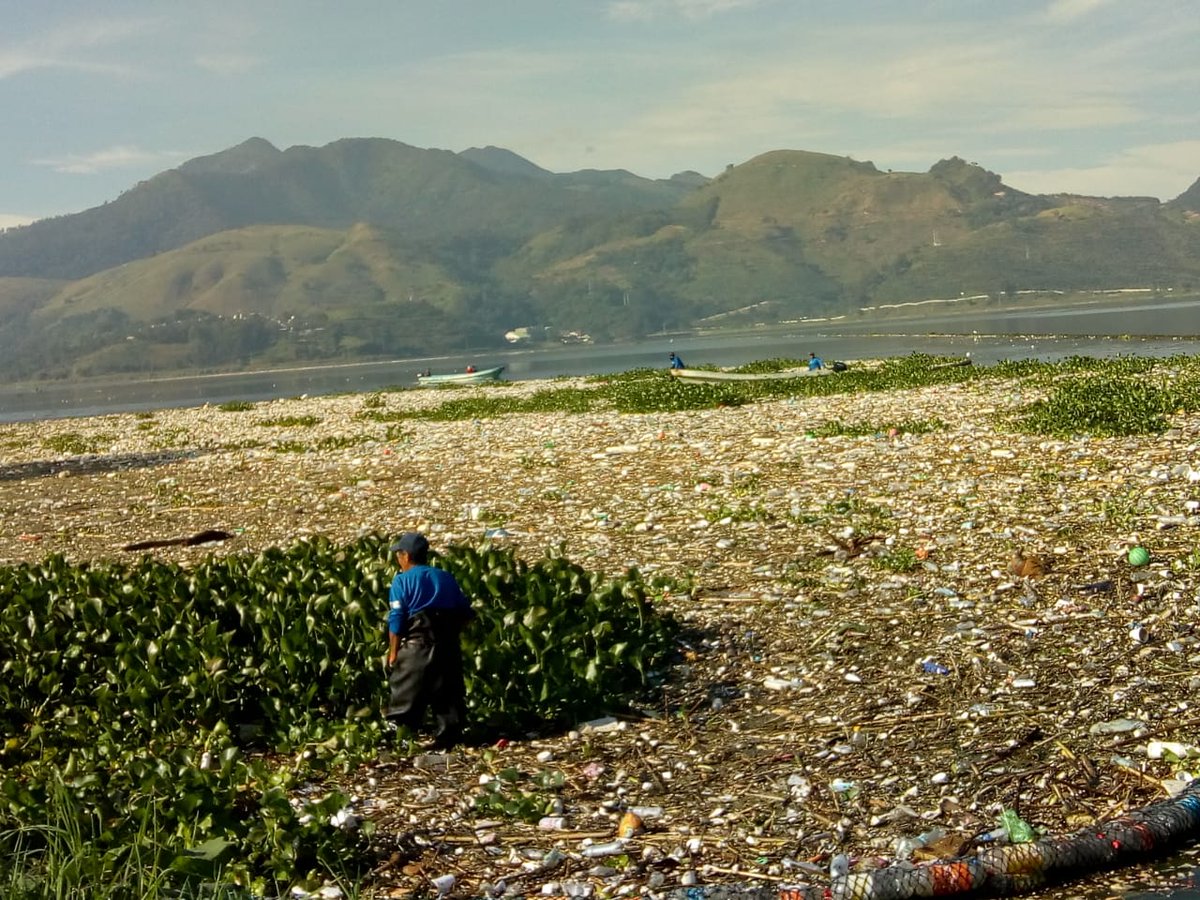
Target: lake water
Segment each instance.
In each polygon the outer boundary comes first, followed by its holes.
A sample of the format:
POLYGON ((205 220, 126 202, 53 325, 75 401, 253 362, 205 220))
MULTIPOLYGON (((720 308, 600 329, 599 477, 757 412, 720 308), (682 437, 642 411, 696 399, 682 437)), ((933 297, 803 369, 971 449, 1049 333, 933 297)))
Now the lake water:
POLYGON ((118 377, 80 382, 0 386, 0 422, 139 411, 241 400, 258 401, 290 396, 370 391, 393 386, 414 386, 416 373, 429 367, 434 373, 463 371, 469 363, 481 368, 504 364, 506 379, 521 380, 619 372, 640 367, 666 367, 668 351, 676 351, 688 364, 730 366, 773 357, 804 357, 814 351, 827 362, 923 353, 969 356, 979 364, 1026 357, 1051 360, 1074 354, 1094 356, 1200 354, 1200 299, 1173 301, 1146 301, 1059 310, 992 311, 931 314, 918 319, 874 320, 854 317, 839 321, 788 326, 752 334, 743 333, 676 336, 617 345, 573 345, 365 363, 295 367, 256 372, 156 378, 118 377))

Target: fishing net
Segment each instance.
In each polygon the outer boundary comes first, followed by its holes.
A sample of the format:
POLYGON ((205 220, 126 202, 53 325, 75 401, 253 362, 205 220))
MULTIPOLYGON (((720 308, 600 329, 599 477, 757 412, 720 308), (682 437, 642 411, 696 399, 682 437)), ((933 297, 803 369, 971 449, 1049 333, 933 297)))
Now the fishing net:
POLYGON ((901 900, 978 892, 993 895, 1010 895, 1029 891, 1051 881, 1057 881, 1147 859, 1200 837, 1200 779, 1193 780, 1181 794, 1068 836, 1050 837, 1027 843, 986 846, 971 856, 922 864, 904 862, 867 871, 855 871, 835 876, 828 885, 802 885, 780 888, 750 886, 699 886, 673 891, 671 900, 901 900))

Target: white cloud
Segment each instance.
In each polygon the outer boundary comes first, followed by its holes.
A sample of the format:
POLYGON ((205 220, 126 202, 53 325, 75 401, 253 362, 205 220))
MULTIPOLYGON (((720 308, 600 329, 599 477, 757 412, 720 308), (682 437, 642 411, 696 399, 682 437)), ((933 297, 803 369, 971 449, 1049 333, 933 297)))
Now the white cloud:
POLYGON ((1116 193, 1113 186, 1120 185, 1119 194, 1126 196, 1153 196, 1165 201, 1174 198, 1189 188, 1200 176, 1200 140, 1188 140, 1127 148, 1096 165, 1085 167, 1068 167, 1015 171, 1005 176, 1005 181, 1018 189, 1033 193, 1068 193, 1110 197, 1116 193))
POLYGON ((1089 99, 1081 97, 1064 103, 1052 101, 1045 104, 1018 110, 1003 118, 981 125, 981 131, 992 133, 1009 133, 1032 130, 1036 132, 1084 130, 1129 125, 1147 119, 1147 113, 1132 104, 1115 100, 1089 99))
POLYGON ((22 42, 0 47, 0 79, 39 69, 52 68, 114 73, 124 73, 132 70, 128 63, 88 57, 87 52, 118 46, 153 32, 157 26, 147 20, 103 21, 75 22, 22 42))
POLYGON ((245 74, 259 66, 261 62, 260 58, 247 54, 229 53, 211 53, 198 55, 195 59, 196 65, 200 68, 221 76, 231 76, 245 74))
POLYGON ((70 70, 100 74, 123 75, 134 71, 128 66, 121 63, 106 63, 75 58, 69 56, 35 51, 13 50, 0 50, 0 79, 42 69, 57 69, 70 70))
POLYGON ((12 214, 0 213, 0 229, 10 228, 28 224, 35 221, 34 217, 16 214, 12 214))
POLYGON ((1046 9, 1046 18, 1053 22, 1063 23, 1070 22, 1089 15, 1101 8, 1109 4, 1112 0, 1053 0, 1046 9))
POLYGON ((222 77, 241 75, 253 70, 265 67, 270 57, 262 55, 265 47, 270 45, 269 35, 263 33, 264 26, 254 11, 254 4, 248 4, 247 8, 236 12, 216 6, 210 8, 201 3, 196 10, 197 20, 179 35, 181 41, 192 46, 191 56, 197 67, 222 77))
MULTIPOLYGON (((784 49, 767 47, 754 61, 737 66, 711 66, 706 76, 692 71, 690 83, 671 94, 662 93, 625 122, 629 136, 671 133, 670 143, 728 142, 731 135, 787 138, 787 142, 759 146, 809 146, 814 133, 840 134, 840 152, 850 152, 869 130, 888 133, 900 143, 918 130, 943 146, 942 155, 962 149, 948 142, 976 134, 1011 135, 1023 130, 1077 132, 1126 126, 1146 120, 1151 113, 1143 104, 1142 83, 1098 49, 1084 60, 1000 31, 978 31, 968 27, 934 37, 921 28, 892 25, 885 27, 856 25, 852 28, 810 29, 784 49)), ((669 68, 673 61, 664 58, 659 66, 669 68)))
POLYGON ((756 6, 762 0, 612 0, 607 7, 608 17, 616 21, 629 22, 646 22, 664 18, 702 19, 741 8, 756 6))
POLYGON ((151 164, 166 165, 186 159, 187 154, 177 152, 149 151, 127 145, 118 145, 87 154, 70 154, 61 157, 38 159, 31 161, 36 165, 52 168, 55 171, 67 174, 94 174, 108 170, 146 166, 151 164))

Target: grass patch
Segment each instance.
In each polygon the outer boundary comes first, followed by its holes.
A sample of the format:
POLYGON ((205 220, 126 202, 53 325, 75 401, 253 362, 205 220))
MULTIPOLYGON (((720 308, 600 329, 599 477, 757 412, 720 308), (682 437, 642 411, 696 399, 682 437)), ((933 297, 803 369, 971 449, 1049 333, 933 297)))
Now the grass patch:
POLYGON ((276 452, 285 453, 302 453, 338 450, 360 445, 369 439, 365 436, 328 436, 315 441, 300 441, 292 440, 280 441, 271 445, 276 452))
POLYGON ((914 549, 910 547, 895 546, 875 557, 876 564, 881 568, 888 571, 899 573, 906 573, 916 570, 920 565, 914 549))
POLYGON ((535 823, 543 816, 551 813, 554 796, 565 783, 565 775, 559 770, 546 770, 535 773, 532 777, 524 776, 515 767, 500 768, 472 799, 473 810, 478 815, 523 821, 530 824, 535 823), (520 781, 529 781, 524 786, 520 781))
POLYGON ((323 418, 313 415, 300 415, 296 416, 285 416, 268 419, 256 420, 255 425, 262 427, 313 427, 321 423, 323 418))
POLYGON ((256 404, 248 401, 226 401, 217 406, 218 410, 224 412, 242 412, 252 410, 256 404))
POLYGON ((191 442, 191 436, 187 428, 176 427, 162 430, 154 435, 153 445, 155 449, 173 449, 188 446, 191 442))
POLYGON ((405 411, 392 411, 382 410, 375 408, 370 408, 366 411, 356 414, 355 418, 361 420, 383 423, 390 423, 413 418, 413 413, 405 411))
POLYGON ((770 511, 755 503, 741 503, 735 506, 724 504, 711 508, 704 516, 709 522, 719 522, 727 519, 734 523, 751 522, 770 522, 776 518, 770 511))
POLYGON ((44 448, 58 454, 79 455, 85 455, 99 453, 101 446, 111 443, 112 438, 108 435, 99 435, 88 437, 75 432, 68 432, 63 434, 53 435, 43 439, 42 444, 44 448))
POLYGON ((385 441, 392 443, 401 443, 410 439, 411 433, 396 423, 388 426, 385 432, 385 441))

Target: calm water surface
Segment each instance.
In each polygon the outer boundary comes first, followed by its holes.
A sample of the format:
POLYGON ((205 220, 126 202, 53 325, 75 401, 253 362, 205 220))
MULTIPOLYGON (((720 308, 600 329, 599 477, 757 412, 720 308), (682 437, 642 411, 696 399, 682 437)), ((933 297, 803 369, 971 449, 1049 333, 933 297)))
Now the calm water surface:
POLYGON ((1061 310, 965 313, 884 322, 850 318, 835 322, 791 326, 764 333, 666 337, 619 345, 574 345, 352 364, 285 368, 262 372, 157 378, 114 377, 83 382, 0 386, 0 421, 15 421, 192 406, 236 400, 257 401, 293 396, 369 391, 389 387, 414 385, 417 371, 456 372, 471 364, 481 368, 504 364, 506 379, 521 380, 619 372, 640 367, 665 367, 667 354, 673 349, 690 365, 740 365, 757 359, 806 356, 811 350, 828 361, 875 358, 919 352, 946 355, 969 355, 980 364, 1027 357, 1051 360, 1074 354, 1098 356, 1200 354, 1200 302, 1195 299, 1061 310), (1154 337, 1114 337, 1140 334, 1154 337))

